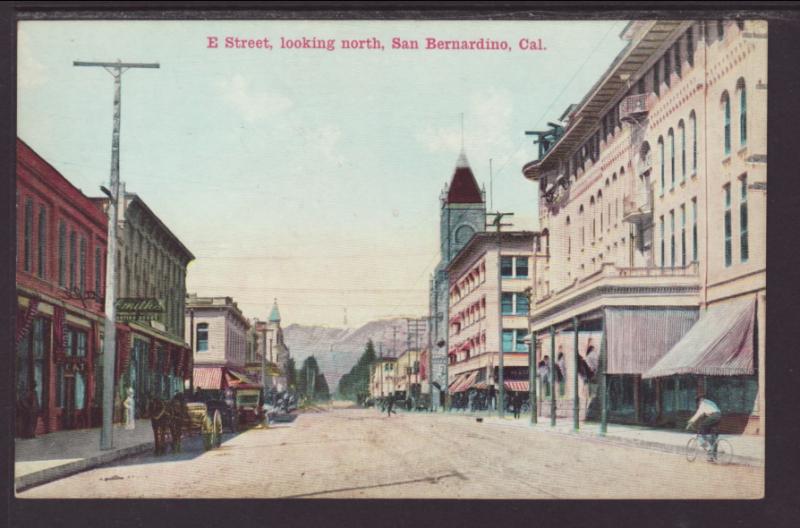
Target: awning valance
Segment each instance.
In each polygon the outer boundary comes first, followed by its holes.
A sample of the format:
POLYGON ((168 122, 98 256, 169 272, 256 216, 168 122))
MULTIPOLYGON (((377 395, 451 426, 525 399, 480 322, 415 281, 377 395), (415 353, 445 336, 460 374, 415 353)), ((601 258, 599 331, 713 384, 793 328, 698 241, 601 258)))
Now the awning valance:
POLYGON ((193 381, 194 387, 209 390, 221 390, 225 388, 223 385, 223 367, 195 367, 193 370, 193 381))
POLYGON ((643 375, 643 379, 683 374, 729 376, 754 374, 754 335, 756 300, 753 298, 713 306, 700 315, 700 319, 668 353, 643 375))
POLYGON ((225 374, 228 386, 235 388, 261 388, 261 384, 249 378, 246 374, 230 369, 226 369, 225 374))
POLYGON ((507 390, 518 392, 529 392, 529 381, 525 380, 526 381, 511 380, 509 381, 504 381, 504 385, 507 390))

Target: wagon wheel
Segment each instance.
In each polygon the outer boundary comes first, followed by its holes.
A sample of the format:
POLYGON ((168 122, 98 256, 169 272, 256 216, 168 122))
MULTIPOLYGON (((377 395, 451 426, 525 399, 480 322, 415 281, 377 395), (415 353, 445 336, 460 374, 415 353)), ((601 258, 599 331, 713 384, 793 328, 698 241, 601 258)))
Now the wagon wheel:
POLYGON ((222 420, 220 412, 217 409, 214 413, 213 418, 214 443, 214 447, 220 447, 223 431, 223 427, 222 420))
POLYGON ((201 426, 201 432, 203 439, 204 448, 206 451, 211 449, 215 444, 216 442, 213 424, 210 418, 206 414, 203 418, 201 426))

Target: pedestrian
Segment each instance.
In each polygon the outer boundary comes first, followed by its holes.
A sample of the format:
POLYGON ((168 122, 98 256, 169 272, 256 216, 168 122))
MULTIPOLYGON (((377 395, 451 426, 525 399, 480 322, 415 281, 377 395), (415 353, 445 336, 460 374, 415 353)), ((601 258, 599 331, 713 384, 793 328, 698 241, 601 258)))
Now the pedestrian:
POLYGON ((25 438, 35 438, 36 434, 36 429, 38 421, 39 412, 38 397, 36 391, 36 384, 35 381, 28 391, 26 397, 25 405, 27 412, 25 423, 25 438))
POLYGON ((393 408, 394 406, 394 398, 390 396, 390 397, 387 398, 386 410, 387 408, 387 417, 390 417, 392 413, 396 414, 396 410, 395 412, 393 408))
POLYGON ((520 417, 521 402, 521 398, 518 392, 515 392, 512 398, 512 403, 514 415, 514 418, 517 419, 520 417))

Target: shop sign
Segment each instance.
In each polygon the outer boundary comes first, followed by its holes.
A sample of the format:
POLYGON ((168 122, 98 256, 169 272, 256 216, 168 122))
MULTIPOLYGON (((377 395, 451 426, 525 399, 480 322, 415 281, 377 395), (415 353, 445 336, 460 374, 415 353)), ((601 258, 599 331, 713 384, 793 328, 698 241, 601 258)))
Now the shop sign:
POLYGON ((160 299, 152 298, 119 298, 115 304, 117 322, 145 322, 157 320, 165 313, 165 309, 164 305, 160 299))

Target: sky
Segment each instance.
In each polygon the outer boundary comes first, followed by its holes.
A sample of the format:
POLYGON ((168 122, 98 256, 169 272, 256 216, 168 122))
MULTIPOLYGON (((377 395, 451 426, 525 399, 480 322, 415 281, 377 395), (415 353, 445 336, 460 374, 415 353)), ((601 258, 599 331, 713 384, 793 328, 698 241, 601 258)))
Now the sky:
POLYGON ((571 104, 579 102, 626 44, 620 37, 625 21, 314 21, 23 21, 18 27, 18 136, 86 194, 95 197, 109 181, 113 80, 104 69, 73 67, 73 61, 159 62, 160 69, 131 69, 122 76, 120 176, 128 191, 137 193, 197 258, 188 267, 187 290, 201 295, 231 295, 248 317, 266 318, 274 298, 278 299, 284 326, 291 323, 355 327, 374 319, 428 315, 428 279, 438 261, 440 192, 452 175, 462 143, 461 113, 463 117, 463 147, 479 184, 490 190, 489 162, 492 158, 491 208, 514 213, 514 229, 537 229, 537 189, 521 175, 521 165, 535 158, 537 148, 525 131, 543 129, 571 104), (425 43, 427 36, 447 40, 490 39, 509 42, 510 51, 392 50, 393 37, 425 43), (337 49, 280 49, 281 39, 335 39, 337 49), (273 49, 224 49, 224 37, 270 40, 273 49), (341 49, 341 40, 378 37, 385 50, 341 49), (542 39, 545 51, 526 51, 517 47, 520 39, 542 39), (208 48, 208 36, 219 37, 219 48, 208 48))

